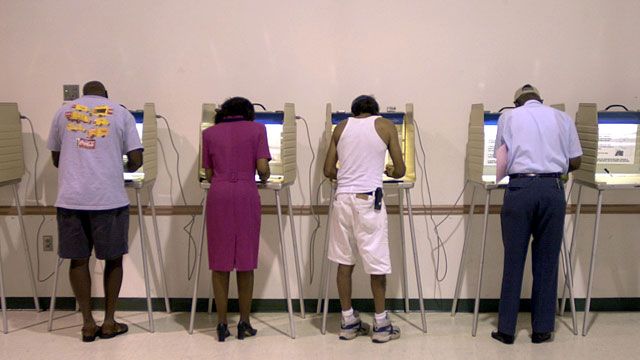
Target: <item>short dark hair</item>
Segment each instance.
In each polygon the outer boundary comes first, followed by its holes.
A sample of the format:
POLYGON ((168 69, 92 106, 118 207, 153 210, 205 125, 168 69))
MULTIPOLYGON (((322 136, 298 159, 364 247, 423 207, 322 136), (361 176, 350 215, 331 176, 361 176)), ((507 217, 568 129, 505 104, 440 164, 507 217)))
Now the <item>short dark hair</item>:
POLYGON ((362 95, 354 99, 351 105, 351 111, 354 116, 357 116, 361 114, 366 113, 373 115, 379 115, 379 106, 377 102, 373 96, 367 95, 362 95))
POLYGON ((86 83, 83 87, 83 95, 93 95, 98 96, 107 97, 107 92, 105 86, 99 81, 91 81, 86 83))
POLYGON ((249 121, 253 121, 255 118, 255 111, 252 102, 245 98, 241 97, 232 97, 224 102, 216 113, 214 121, 216 124, 224 121, 225 118, 230 117, 241 117, 249 121))

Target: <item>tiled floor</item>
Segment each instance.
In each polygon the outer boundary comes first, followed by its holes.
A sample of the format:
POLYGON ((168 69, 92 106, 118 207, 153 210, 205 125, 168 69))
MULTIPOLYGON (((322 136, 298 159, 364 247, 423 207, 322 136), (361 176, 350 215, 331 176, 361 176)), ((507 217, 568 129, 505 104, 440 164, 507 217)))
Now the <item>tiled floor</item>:
MULTIPOLYGON (((81 318, 77 313, 58 312, 53 332, 47 333, 46 321, 48 314, 29 311, 10 311, 9 316, 10 334, 0 334, 0 359, 194 359, 333 359, 583 359, 640 359, 640 313, 598 313, 587 337, 574 336, 568 327, 570 323, 570 317, 558 319, 556 337, 553 343, 534 345, 530 342, 528 326, 529 314, 521 314, 518 336, 514 345, 508 346, 492 340, 489 335, 496 322, 496 314, 481 314, 477 338, 470 335, 471 315, 464 312, 453 318, 447 313, 428 313, 428 334, 423 334, 417 327, 420 323, 420 314, 392 314, 392 320, 403 330, 401 339, 385 344, 373 344, 369 338, 357 338, 351 341, 340 341, 337 337, 339 314, 331 314, 329 321, 329 333, 323 337, 319 331, 321 318, 313 313, 305 319, 296 318, 297 336, 295 340, 288 338, 289 328, 287 314, 256 313, 251 322, 259 331, 258 336, 241 341, 229 337, 224 344, 214 341, 214 317, 201 313, 197 315, 196 330, 192 336, 187 334, 188 313, 170 314, 156 313, 156 331, 153 335, 146 331, 147 321, 146 313, 130 312, 118 312, 119 320, 130 324, 130 333, 110 340, 97 340, 93 343, 81 343, 80 338, 81 318)), ((365 321, 371 322, 371 314, 362 314, 365 321)), ((230 330, 235 335, 235 325, 230 330)), ((96 313, 97 319, 103 315, 96 313)), ((231 317, 232 323, 238 319, 231 317)))

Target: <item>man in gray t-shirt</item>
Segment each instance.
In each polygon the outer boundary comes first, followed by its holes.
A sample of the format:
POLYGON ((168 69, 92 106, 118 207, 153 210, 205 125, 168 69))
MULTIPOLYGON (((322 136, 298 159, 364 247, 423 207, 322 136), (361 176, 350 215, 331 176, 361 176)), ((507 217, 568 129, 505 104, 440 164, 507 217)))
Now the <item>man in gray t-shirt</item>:
POLYGON ((104 85, 96 80, 83 85, 83 97, 63 106, 54 117, 48 141, 48 148, 52 151, 53 165, 59 168, 58 181, 58 195, 56 201, 59 238, 58 254, 62 258, 71 260, 69 275, 71 284, 83 316, 82 340, 86 342, 94 341, 96 337, 109 338, 128 332, 127 325, 115 322, 114 315, 123 275, 122 258, 128 251, 129 200, 124 187, 123 172, 123 154, 129 156, 124 171, 132 172, 142 166, 142 145, 135 127, 135 121, 130 112, 120 105, 109 100, 104 85), (97 326, 91 312, 91 280, 88 262, 93 248, 97 258, 105 260, 104 281, 105 303, 105 318, 102 326, 97 326))

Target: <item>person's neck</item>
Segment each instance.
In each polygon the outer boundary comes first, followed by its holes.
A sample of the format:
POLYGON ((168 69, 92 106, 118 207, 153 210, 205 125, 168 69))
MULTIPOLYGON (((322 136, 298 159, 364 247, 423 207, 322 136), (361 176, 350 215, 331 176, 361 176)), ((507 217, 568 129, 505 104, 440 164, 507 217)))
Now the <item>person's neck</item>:
POLYGON ((354 117, 359 118, 365 118, 373 116, 372 114, 368 113, 361 113, 361 114, 354 117))

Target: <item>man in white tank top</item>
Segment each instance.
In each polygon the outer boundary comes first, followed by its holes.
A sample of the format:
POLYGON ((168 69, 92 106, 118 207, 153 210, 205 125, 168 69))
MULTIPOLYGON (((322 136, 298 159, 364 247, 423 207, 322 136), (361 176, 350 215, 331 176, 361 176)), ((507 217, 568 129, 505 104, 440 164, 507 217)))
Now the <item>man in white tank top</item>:
POLYGON ((382 343, 400 337, 400 330, 392 325, 385 309, 386 275, 391 273, 386 209, 383 201, 379 209, 374 209, 374 195, 377 188, 382 189, 382 180, 383 172, 394 178, 404 177, 405 169, 396 128, 392 121, 379 116, 379 106, 373 97, 364 95, 357 98, 352 102, 351 110, 353 116, 339 123, 333 133, 324 166, 324 175, 333 180, 337 179, 337 189, 330 221, 330 241, 328 258, 338 264, 337 283, 342 312, 340 339, 349 340, 369 333, 369 325, 360 320, 357 311, 353 310, 351 302, 352 284, 351 276, 356 262, 355 253, 359 252, 366 273, 370 274, 376 315, 374 323, 373 342, 382 343), (393 165, 385 165, 385 157, 388 149, 393 165), (338 170, 338 159, 341 165, 338 170))

